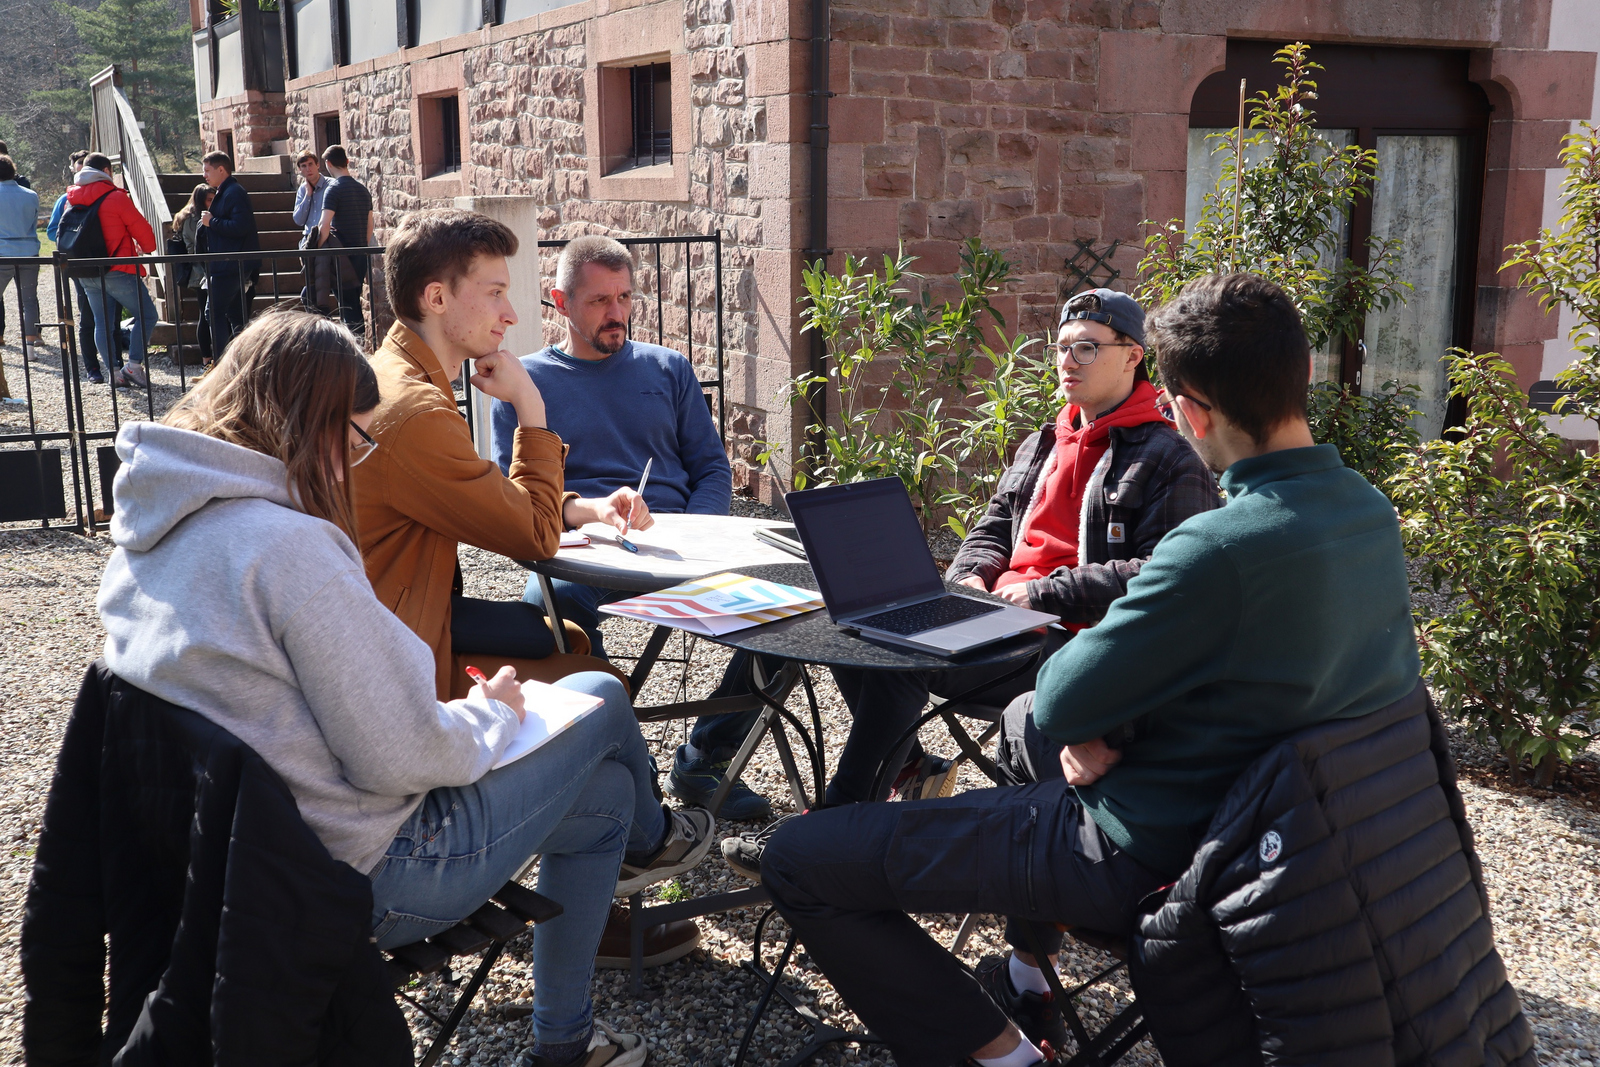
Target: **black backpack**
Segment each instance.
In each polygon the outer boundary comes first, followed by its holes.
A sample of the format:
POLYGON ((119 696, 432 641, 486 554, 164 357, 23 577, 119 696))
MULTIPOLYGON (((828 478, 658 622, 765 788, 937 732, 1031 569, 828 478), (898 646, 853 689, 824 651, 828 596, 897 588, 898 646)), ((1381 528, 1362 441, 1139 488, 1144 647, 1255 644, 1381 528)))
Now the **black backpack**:
MULTIPOLYGON (((58 231, 57 248, 69 258, 86 259, 106 258, 109 254, 99 216, 99 209, 104 200, 115 192, 114 188, 88 205, 70 205, 61 218, 58 231)), ((102 274, 105 268, 89 267, 78 267, 68 264, 64 272, 70 277, 92 277, 102 274)))

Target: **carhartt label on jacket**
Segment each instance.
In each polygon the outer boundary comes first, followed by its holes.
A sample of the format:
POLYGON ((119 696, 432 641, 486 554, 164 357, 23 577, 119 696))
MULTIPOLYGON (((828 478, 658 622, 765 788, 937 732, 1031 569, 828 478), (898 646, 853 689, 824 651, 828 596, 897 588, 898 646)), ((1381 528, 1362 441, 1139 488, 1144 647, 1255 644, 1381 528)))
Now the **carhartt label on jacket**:
POLYGON ((1107 530, 1107 543, 1123 543, 1125 540, 1125 527, 1123 523, 1117 522, 1108 523, 1107 530))

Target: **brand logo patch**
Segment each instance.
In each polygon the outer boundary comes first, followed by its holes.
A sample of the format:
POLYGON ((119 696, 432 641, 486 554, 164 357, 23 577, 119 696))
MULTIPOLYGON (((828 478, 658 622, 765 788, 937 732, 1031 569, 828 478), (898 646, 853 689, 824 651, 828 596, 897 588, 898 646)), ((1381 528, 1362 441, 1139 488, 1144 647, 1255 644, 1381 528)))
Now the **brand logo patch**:
POLYGON ((1108 523, 1107 530, 1107 539, 1108 543, 1123 543, 1125 540, 1125 524, 1120 522, 1108 523))
POLYGON ((1276 831, 1267 831, 1260 840, 1259 851, 1260 858, 1263 863, 1270 864, 1276 861, 1282 853, 1282 839, 1276 831))

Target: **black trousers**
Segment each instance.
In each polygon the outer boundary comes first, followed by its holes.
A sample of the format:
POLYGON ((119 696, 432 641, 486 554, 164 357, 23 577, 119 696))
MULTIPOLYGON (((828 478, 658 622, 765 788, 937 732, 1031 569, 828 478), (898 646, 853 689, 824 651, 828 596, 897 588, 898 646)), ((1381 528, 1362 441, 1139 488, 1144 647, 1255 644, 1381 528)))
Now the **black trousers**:
POLYGON ((241 290, 243 279, 236 268, 232 273, 212 273, 210 277, 207 307, 213 353, 217 358, 222 355, 233 338, 243 327, 248 319, 248 302, 253 294, 241 290))
POLYGON ((1167 882, 1106 840, 1062 777, 1031 785, 981 790, 943 799, 901 803, 858 804, 815 811, 780 826, 765 849, 761 874, 776 906, 849 1006, 890 1048, 901 1067, 950 1067, 1001 1034, 1007 1020, 969 971, 922 929, 909 913, 991 913, 1033 923, 1047 952, 1061 944, 1054 922, 1117 933, 1132 928, 1140 899, 1167 882))

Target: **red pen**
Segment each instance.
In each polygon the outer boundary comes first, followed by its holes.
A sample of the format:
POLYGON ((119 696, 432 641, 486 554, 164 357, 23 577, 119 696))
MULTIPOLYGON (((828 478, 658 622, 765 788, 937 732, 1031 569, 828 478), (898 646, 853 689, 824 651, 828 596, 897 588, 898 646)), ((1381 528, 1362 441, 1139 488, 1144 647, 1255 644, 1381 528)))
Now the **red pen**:
POLYGON ((486 686, 489 680, 477 667, 468 665, 465 669, 465 673, 475 682, 481 686, 486 686))

